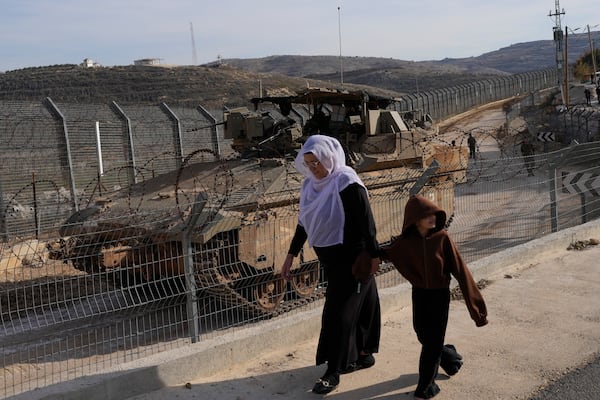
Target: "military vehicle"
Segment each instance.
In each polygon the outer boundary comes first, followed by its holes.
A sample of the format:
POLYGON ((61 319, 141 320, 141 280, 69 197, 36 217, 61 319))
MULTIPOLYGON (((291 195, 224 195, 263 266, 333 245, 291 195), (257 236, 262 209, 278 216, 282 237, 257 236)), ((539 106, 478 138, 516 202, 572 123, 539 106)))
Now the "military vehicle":
POLYGON ((394 99, 371 95, 364 91, 350 91, 319 88, 309 88, 293 96, 265 97, 251 99, 255 109, 252 111, 245 107, 224 111, 225 138, 232 140, 232 147, 242 154, 252 154, 264 156, 275 156, 285 154, 299 147, 305 138, 313 134, 325 134, 338 138, 346 150, 348 164, 352 166, 359 172, 377 169, 389 168, 416 162, 421 163, 429 147, 423 145, 431 137, 436 135, 435 127, 429 116, 418 111, 401 112, 388 108, 394 104, 394 99))
POLYGON ((467 154, 464 148, 448 146, 436 140, 435 125, 425 115, 417 119, 418 111, 403 113, 388 108, 394 101, 371 96, 366 93, 312 88, 293 96, 269 97, 252 99, 255 109, 237 108, 224 111, 225 136, 241 156, 209 162, 199 161, 207 150, 197 150, 188 156, 179 170, 138 183, 115 192, 73 215, 61 229, 61 240, 51 246, 54 257, 72 262, 75 267, 90 273, 115 272, 123 285, 150 283, 161 285, 179 280, 196 290, 199 295, 211 298, 222 308, 239 308, 249 315, 271 315, 290 302, 322 296, 323 276, 314 251, 306 245, 293 268, 294 275, 289 287, 279 273, 296 225, 301 177, 293 168, 293 158, 305 139, 315 133, 329 134, 338 138, 345 148, 348 163, 357 170, 368 189, 378 229, 378 241, 382 243, 399 233, 404 205, 409 193, 418 191, 430 195, 450 213, 453 209, 453 185, 465 175, 467 154))

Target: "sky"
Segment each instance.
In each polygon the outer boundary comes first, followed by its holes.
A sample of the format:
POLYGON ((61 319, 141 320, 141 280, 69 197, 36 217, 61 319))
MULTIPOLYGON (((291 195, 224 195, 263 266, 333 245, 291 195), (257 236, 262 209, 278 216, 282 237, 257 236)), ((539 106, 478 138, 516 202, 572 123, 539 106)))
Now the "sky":
MULTIPOLYGON (((556 0, 458 0, 451 2, 436 0, 401 1, 397 0, 100 0, 0 0, 0 71, 60 64, 79 64, 87 57, 104 66, 132 65, 134 60, 145 58, 159 58, 162 65, 193 65, 231 58, 258 58, 276 55, 332 55, 346 57, 381 57, 413 61, 437 60, 476 56, 518 43, 552 39, 552 30, 556 23, 556 0)), ((561 27, 573 29, 576 33, 600 30, 600 13, 594 11, 593 2, 580 0, 562 0, 559 5, 561 27)))

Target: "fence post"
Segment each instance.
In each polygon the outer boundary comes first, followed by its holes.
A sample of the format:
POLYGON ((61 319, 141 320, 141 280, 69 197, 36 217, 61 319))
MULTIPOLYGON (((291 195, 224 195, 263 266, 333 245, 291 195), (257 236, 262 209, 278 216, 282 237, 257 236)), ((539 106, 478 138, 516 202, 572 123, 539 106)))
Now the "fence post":
POLYGON ((189 333, 192 343, 198 342, 200 334, 197 296, 197 287, 195 277, 196 271, 194 267, 194 249, 191 240, 192 233, 197 223, 199 217, 209 197, 204 192, 200 192, 196 197, 193 205, 191 214, 186 227, 183 232, 182 242, 182 246, 185 275, 185 279, 187 291, 186 301, 188 302, 186 307, 189 333))
POLYGON ((174 113, 165 102, 161 103, 161 107, 167 114, 170 118, 176 125, 176 131, 174 134, 174 142, 176 156, 177 168, 181 168, 184 157, 183 145, 182 140, 181 124, 179 119, 175 113, 174 113))
POLYGON ((33 199, 34 219, 35 235, 36 239, 39 239, 40 230, 39 211, 38 203, 37 198, 37 194, 36 181, 35 172, 33 172, 32 175, 32 191, 33 199))
POLYGON ((584 193, 580 193, 581 209, 581 224, 583 224, 587 222, 587 205, 585 195, 584 193))
POLYGON ((439 167, 438 161, 434 159, 428 167, 415 183, 409 190, 409 196, 412 196, 418 194, 424 186, 427 181, 433 176, 439 167))
POLYGON ((218 127, 216 118, 206 110, 203 106, 199 105, 197 108, 199 112, 213 124, 212 130, 213 136, 214 149, 213 149, 218 156, 221 156, 218 127))
POLYGON ((558 232, 558 217, 557 196, 557 192, 559 189, 557 183, 556 173, 557 171, 556 164, 550 161, 549 166, 549 180, 550 206, 551 232, 558 232))
POLYGON ((63 131, 65 143, 66 151, 67 166, 69 175, 70 185, 71 194, 73 202, 73 207, 76 212, 79 211, 78 198, 77 198, 74 175, 73 174, 73 166, 71 154, 71 149, 66 119, 62 113, 59 109, 51 99, 47 96, 46 101, 50 106, 52 111, 61 119, 63 127, 63 131))
POLYGON ((6 221, 6 215, 5 210, 6 212, 4 201, 4 194, 2 186, 2 182, 0 179, 0 233, 2 240, 4 243, 8 242, 9 237, 8 232, 8 227, 6 221))
POLYGON ((130 175, 130 183, 136 183, 139 181, 137 179, 138 177, 136 165, 136 160, 134 148, 133 136, 130 118, 126 114, 122 108, 114 101, 112 103, 113 108, 125 121, 127 129, 128 154, 129 154, 132 172, 130 175))

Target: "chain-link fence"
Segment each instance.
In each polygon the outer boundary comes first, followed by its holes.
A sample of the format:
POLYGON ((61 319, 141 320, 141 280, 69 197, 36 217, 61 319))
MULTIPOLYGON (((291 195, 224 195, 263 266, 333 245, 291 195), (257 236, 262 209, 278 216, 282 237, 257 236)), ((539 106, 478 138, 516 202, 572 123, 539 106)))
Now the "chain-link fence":
MULTIPOLYGON (((43 238, 14 241, 3 244, 0 290, 2 310, 3 394, 7 396, 81 376, 98 373, 107 368, 270 319, 318 306, 328 281, 310 248, 306 248, 294 270, 294 279, 286 284, 277 273, 296 225, 299 179, 287 164, 252 161, 243 163, 189 164, 179 174, 177 191, 161 185, 158 178, 112 196, 109 203, 97 203, 72 215, 56 234, 46 234, 43 238)), ((423 187, 418 183, 426 170, 400 170, 362 176, 369 189, 381 243, 400 232, 405 204, 411 192, 417 190, 443 205, 451 217, 449 229, 467 262, 599 216, 596 190, 577 193, 573 174, 584 174, 585 179, 594 179, 594 168, 572 167, 579 161, 593 165, 600 157, 600 149, 592 144, 582 146, 566 166, 560 162, 565 151, 535 155, 533 176, 528 175, 523 157, 498 157, 492 152, 479 152, 476 159, 469 160, 466 176, 460 182, 443 175, 431 175, 423 187)), ((390 287, 403 281, 387 264, 377 277, 380 287, 390 287)))
MULTIPOLYGON (((9 140, 3 142, 0 187, 2 203, 0 257, 0 315, 3 376, 0 393, 5 397, 102 371, 127 362, 309 308, 319 307, 327 282, 313 251, 307 246, 300 255, 290 282, 283 281, 278 273, 296 226, 300 179, 288 159, 241 159, 227 156, 227 146, 209 110, 176 109, 163 104, 157 117, 155 108, 108 105, 94 113, 66 104, 52 104, 13 103, 0 118, 0 128, 9 140)), ((438 139, 437 164, 407 164, 360 173, 368 188, 381 244, 400 232, 404 206, 411 193, 426 194, 445 208, 450 216, 449 228, 467 262, 597 217, 598 203, 597 166, 600 151, 594 143, 572 145, 566 149, 520 157, 520 132, 489 128, 478 128, 468 132, 450 132, 447 139, 438 139), (469 160, 466 139, 470 133, 478 139, 478 152, 469 160)), ((390 265, 384 265, 377 277, 380 287, 394 286, 403 281, 390 265)))
MULTIPOLYGON (((50 97, 41 102, 9 101, 0 102, 0 134, 3 139, 0 145, 2 161, 0 165, 0 226, 3 238, 7 239, 14 233, 34 229, 37 235, 60 224, 73 209, 85 208, 95 198, 143 180, 178 169, 185 158, 199 149, 207 150, 196 155, 205 161, 226 158, 234 154, 228 141, 224 140, 221 125, 223 110, 208 110, 201 106, 194 108, 171 106, 164 103, 154 106, 106 104, 55 103, 50 97), (47 200, 53 207, 40 207, 47 200)), ((388 108, 405 113, 426 113, 437 121, 490 102, 526 94, 535 102, 540 100, 538 91, 554 86, 556 72, 550 69, 480 81, 429 92, 404 95, 388 104, 388 108)), ((308 117, 310 110, 300 107, 291 109, 290 115, 301 122, 308 117)), ((265 113, 275 114, 277 110, 269 110, 265 113)))

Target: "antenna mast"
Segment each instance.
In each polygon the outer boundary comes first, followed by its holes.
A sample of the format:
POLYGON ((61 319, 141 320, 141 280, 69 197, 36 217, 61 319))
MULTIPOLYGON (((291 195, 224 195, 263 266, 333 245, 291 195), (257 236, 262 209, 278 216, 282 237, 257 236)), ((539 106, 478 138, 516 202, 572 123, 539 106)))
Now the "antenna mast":
POLYGON ((190 23, 191 42, 192 48, 192 65, 197 65, 197 58, 196 47, 194 37, 193 25, 191 21, 190 23))
POLYGON ((565 10, 560 8, 559 0, 555 0, 555 13, 549 12, 548 17, 555 17, 555 25, 553 28, 553 38, 555 42, 556 50, 555 58, 556 62, 558 80, 558 84, 562 92, 563 101, 565 100, 564 85, 567 84, 565 74, 565 63, 569 61, 565 59, 565 52, 563 46, 563 33, 561 23, 561 15, 565 14, 565 10))
POLYGON ((337 7, 338 13, 338 21, 339 45, 339 49, 340 55, 339 53, 340 63, 340 81, 342 89, 344 84, 343 77, 343 68, 342 47, 341 26, 340 6, 337 7))

